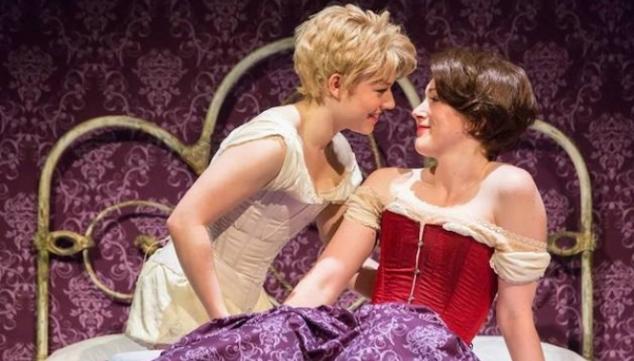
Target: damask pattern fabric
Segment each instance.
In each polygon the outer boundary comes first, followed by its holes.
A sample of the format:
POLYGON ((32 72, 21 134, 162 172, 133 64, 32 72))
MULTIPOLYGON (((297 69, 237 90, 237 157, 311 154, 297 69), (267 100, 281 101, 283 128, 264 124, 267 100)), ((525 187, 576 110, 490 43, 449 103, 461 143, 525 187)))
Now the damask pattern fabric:
POLYGON ((206 361, 217 360, 322 361, 384 360, 397 361, 425 360, 432 361, 478 361, 469 347, 454 334, 449 331, 435 313, 423 307, 413 307, 399 304, 364 305, 355 313, 339 307, 322 306, 316 309, 281 306, 265 313, 254 315, 242 315, 211 322, 199 328, 162 353, 156 361, 206 361))
MULTIPOLYGON (((197 139, 210 103, 225 75, 243 58, 258 47, 291 35, 295 26, 330 2, 282 0, 268 1, 237 0, 127 1, 120 0, 34 1, 0 1, 0 239, 0 360, 33 360, 35 343, 35 297, 36 266, 33 239, 37 221, 38 180, 46 155, 65 132, 86 120, 106 115, 127 114, 163 127, 187 144, 197 139)), ((448 46, 472 45, 493 49, 525 68, 536 93, 542 118, 573 139, 587 163, 593 188, 593 215, 598 248, 593 257, 595 336, 595 359, 602 361, 633 361, 634 285, 634 136, 634 7, 629 0, 390 1, 360 0, 358 5, 373 10, 387 9, 417 45, 419 68, 409 77, 420 95, 429 80, 429 55, 448 46)), ((175 156, 151 140, 132 132, 108 131, 88 135, 61 159, 53 180, 52 229, 67 229, 83 233, 95 214, 112 204, 129 199, 155 199, 174 205, 196 178, 193 172, 175 156)), ((122 332, 130 306, 110 299, 93 286, 79 261, 51 258, 50 351, 98 335, 122 332)), ((504 159, 527 170, 535 178, 547 208, 550 232, 578 229, 579 189, 573 165, 558 146, 532 131, 504 159)), ((283 103, 297 84, 289 51, 263 61, 236 84, 222 108, 211 141, 212 152, 231 131, 264 110, 283 103)), ((535 315, 542 340, 580 351, 580 263, 578 258, 554 257, 536 294, 535 315)), ((95 239, 98 247, 90 252, 100 279, 118 291, 131 292, 144 256, 130 245, 138 233, 165 237, 164 217, 148 217, 100 224, 95 239)), ((419 167, 423 163, 413 150, 414 129, 409 116, 411 108, 398 86, 394 87, 396 110, 383 113, 374 133, 386 166, 419 167)), ((313 229, 302 232, 284 248, 273 264, 292 286, 313 262, 320 248, 313 229)), ((376 168, 369 141, 365 138, 346 133, 365 175, 376 168)), ((289 291, 275 276, 268 277, 265 288, 281 301, 289 291)), ((498 334, 493 313, 482 333, 498 334)), ((340 305, 353 303, 355 296, 347 293, 340 305)))

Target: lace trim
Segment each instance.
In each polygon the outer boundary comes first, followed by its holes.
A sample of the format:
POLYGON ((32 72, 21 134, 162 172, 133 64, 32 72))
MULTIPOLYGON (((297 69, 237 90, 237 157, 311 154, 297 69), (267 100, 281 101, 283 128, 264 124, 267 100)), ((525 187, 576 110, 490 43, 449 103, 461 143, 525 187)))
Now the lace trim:
MULTIPOLYGON (((405 204, 410 204, 417 212, 407 212, 412 218, 417 219, 434 220, 431 223, 441 224, 450 223, 458 224, 466 227, 471 235, 476 238, 472 233, 477 231, 474 227, 486 230, 494 238, 503 237, 506 242, 506 246, 500 251, 546 251, 547 247, 547 243, 528 237, 513 232, 464 212, 456 210, 451 207, 442 207, 428 203, 416 197, 411 190, 412 185, 420 176, 422 169, 413 169, 409 177, 401 183, 397 184, 392 187, 393 200, 385 206, 386 208, 391 207, 401 208, 398 203, 399 198, 405 204), (423 208, 422 213, 418 208, 423 208)), ((504 246, 495 242, 495 247, 504 246)))
POLYGON ((445 229, 455 232, 459 231, 454 225, 458 225, 460 229, 475 239, 480 241, 481 237, 487 238, 486 243, 499 251, 506 252, 516 251, 545 252, 547 248, 547 244, 538 240, 518 234, 486 221, 472 216, 464 212, 447 207, 437 206, 426 202, 414 196, 409 189, 410 179, 392 188, 393 199, 386 205, 382 204, 379 197, 373 189, 367 186, 359 186, 347 202, 348 210, 345 216, 375 229, 379 229, 379 221, 381 213, 384 209, 389 209, 413 219, 427 223, 443 225, 445 229))
POLYGON ((430 204, 408 194, 404 197, 400 194, 396 194, 395 198, 385 207, 396 210, 401 209, 409 216, 415 219, 424 221, 428 223, 438 224, 455 223, 466 227, 470 233, 479 231, 473 227, 485 230, 495 239, 493 246, 504 246, 498 242, 500 236, 505 240, 508 247, 504 247, 501 251, 546 251, 547 243, 524 236, 512 232, 483 220, 471 217, 463 212, 458 211, 430 204), (406 205, 411 202, 415 210, 410 211, 399 203, 406 205), (421 207, 425 211, 420 211, 421 207))

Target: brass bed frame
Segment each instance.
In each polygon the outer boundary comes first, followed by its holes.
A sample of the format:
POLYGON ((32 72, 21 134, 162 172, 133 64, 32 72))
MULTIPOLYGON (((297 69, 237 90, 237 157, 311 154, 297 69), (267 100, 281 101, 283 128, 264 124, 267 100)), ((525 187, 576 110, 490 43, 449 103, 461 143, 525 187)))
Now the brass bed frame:
MULTIPOLYGON (((131 302, 132 294, 119 292, 108 287, 97 276, 92 266, 89 250, 96 246, 91 234, 96 224, 113 211, 128 207, 151 206, 169 213, 170 207, 156 202, 143 200, 132 200, 112 205, 101 211, 89 225, 84 234, 66 230, 52 230, 50 224, 50 209, 52 176, 60 158, 68 148, 82 136, 106 128, 122 128, 141 132, 156 138, 179 156, 199 176, 207 166, 211 156, 210 140, 223 102, 240 77, 262 59, 279 52, 291 50, 294 44, 292 38, 285 38, 266 45, 252 52, 236 65, 224 78, 213 98, 207 113, 199 139, 192 145, 183 144, 178 138, 156 125, 145 120, 128 116, 105 116, 90 119, 72 128, 57 141, 47 157, 39 181, 37 227, 34 241, 37 252, 37 277, 36 361, 44 361, 48 355, 49 329, 49 279, 50 255, 65 256, 82 255, 84 266, 95 286, 112 298, 127 302, 131 302)), ((593 357, 593 312, 592 255, 596 244, 592 228, 592 206, 590 181, 586 164, 574 143, 556 128, 538 119, 533 128, 551 138, 564 149, 573 162, 580 184, 581 211, 578 231, 562 231, 549 236, 549 252, 561 256, 581 255, 582 329, 582 355, 590 361, 593 357), (575 239, 572 247, 561 247, 557 242, 564 238, 575 239)), ((412 107, 421 102, 410 80, 405 78, 397 81, 412 107)), ((133 242, 148 255, 158 248, 158 242, 150 236, 141 235, 133 242)), ((377 168, 382 166, 376 142, 370 135, 369 139, 377 168)), ((271 269, 273 273, 286 287, 290 287, 280 276, 276 269, 271 269)))

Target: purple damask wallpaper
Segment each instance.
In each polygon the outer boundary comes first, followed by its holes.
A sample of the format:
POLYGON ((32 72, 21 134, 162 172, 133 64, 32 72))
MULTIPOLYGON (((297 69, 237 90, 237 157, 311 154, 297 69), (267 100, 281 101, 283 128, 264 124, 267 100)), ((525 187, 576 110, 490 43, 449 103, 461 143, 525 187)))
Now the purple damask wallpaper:
MULTIPOLYGON (((329 2, 300 0, 240 1, 212 0, 111 0, 43 1, 0 0, 0 360, 32 360, 35 335, 35 253, 32 240, 36 227, 38 177, 49 149, 67 130, 87 119, 110 114, 134 115, 164 127, 186 142, 193 142, 199 134, 208 105, 221 80, 240 59, 259 46, 291 35, 295 26, 329 2)), ((634 28, 634 5, 626 0, 579 0, 379 1, 367 0, 358 2, 367 9, 388 9, 417 45, 420 68, 410 77, 421 94, 429 77, 428 60, 431 53, 450 45, 474 45, 494 49, 526 68, 535 88, 544 120, 558 127, 575 141, 588 164, 593 184, 594 219, 598 245, 594 260, 595 296, 595 354, 597 360, 634 360, 634 304, 633 300, 634 256, 634 28)), ((112 130, 86 136, 63 156, 53 179, 52 227, 83 232, 97 212, 110 204, 140 197, 174 204, 194 179, 194 173, 168 150, 140 133, 112 130)), ((51 350, 93 336, 120 332, 127 316, 127 305, 106 298, 93 286, 83 270, 81 258, 53 259, 51 274, 51 350)), ((579 211, 579 191, 571 162, 561 148, 533 131, 505 159, 529 170, 536 179, 548 209, 551 230, 575 229, 579 211)), ((535 306, 538 328, 543 340, 580 351, 579 259, 554 259, 538 291, 535 306)), ((164 236, 163 217, 148 211, 143 217, 127 216, 103 220, 94 233, 99 247, 91 253, 97 273, 108 285, 124 293, 131 290, 143 258, 130 244, 138 232, 164 236)), ((289 53, 273 56, 252 70, 237 84, 223 107, 212 141, 214 148, 228 132, 257 113, 286 99, 296 84, 289 53)), ((422 163, 413 150, 413 128, 405 98, 397 91, 398 108, 382 119, 375 135, 388 165, 417 166, 422 163)), ((320 248, 310 228, 290 243, 276 261, 276 266, 292 285, 308 267, 320 248)), ((366 173, 373 169, 372 155, 366 139, 347 134, 366 173)), ((271 277, 266 287, 280 298, 286 291, 279 281, 271 277)), ((482 333, 496 334, 493 314, 482 333)), ((341 303, 351 302, 350 294, 341 303)))

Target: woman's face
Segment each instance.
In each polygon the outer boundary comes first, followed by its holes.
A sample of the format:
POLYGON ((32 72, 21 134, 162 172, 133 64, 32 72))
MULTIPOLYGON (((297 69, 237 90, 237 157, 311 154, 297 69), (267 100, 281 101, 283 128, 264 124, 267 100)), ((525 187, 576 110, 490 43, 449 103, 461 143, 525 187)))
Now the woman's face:
POLYGON ((439 100, 435 85, 433 78, 426 87, 424 101, 412 111, 412 115, 415 121, 416 127, 416 133, 415 148, 418 153, 427 157, 431 157, 438 158, 447 152, 457 148, 467 139, 473 139, 466 130, 467 118, 445 102, 439 100))
POLYGON ((382 112, 394 108, 395 103, 391 89, 394 80, 363 80, 351 89, 343 92, 341 99, 337 106, 336 112, 336 116, 341 127, 362 134, 371 134, 382 112))

